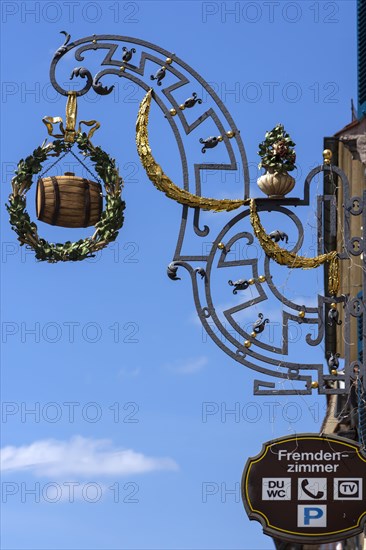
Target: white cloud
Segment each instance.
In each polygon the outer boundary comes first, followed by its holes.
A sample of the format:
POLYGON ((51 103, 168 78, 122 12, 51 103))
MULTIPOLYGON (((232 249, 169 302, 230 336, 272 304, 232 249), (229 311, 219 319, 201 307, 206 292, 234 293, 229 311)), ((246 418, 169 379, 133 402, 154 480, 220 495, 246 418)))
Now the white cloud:
POLYGON ((166 368, 174 373, 186 375, 187 374, 193 374, 197 372, 201 371, 208 362, 208 358, 204 356, 200 357, 186 360, 178 360, 166 365, 166 368))
POLYGON ((114 448, 109 440, 98 440, 76 436, 67 441, 62 441, 50 439, 36 441, 28 445, 18 447, 8 446, 1 449, 1 469, 2 473, 27 470, 38 476, 55 477, 64 475, 73 476, 83 476, 98 475, 105 476, 116 475, 120 476, 146 473, 161 470, 177 470, 178 466, 175 461, 169 458, 156 458, 148 457, 131 449, 122 449, 114 448))

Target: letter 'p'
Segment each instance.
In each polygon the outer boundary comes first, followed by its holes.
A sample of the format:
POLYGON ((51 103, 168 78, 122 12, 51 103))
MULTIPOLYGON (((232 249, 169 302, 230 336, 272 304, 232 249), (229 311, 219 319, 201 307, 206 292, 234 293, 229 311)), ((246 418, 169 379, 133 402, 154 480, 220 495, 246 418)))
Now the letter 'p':
POLYGON ((311 520, 315 520, 320 518, 323 516, 323 512, 320 508, 312 507, 314 508, 306 507, 304 511, 304 524, 306 525, 310 525, 311 520))
POLYGON ((304 505, 298 505, 298 527, 326 527, 327 523, 327 511, 326 513, 327 506, 325 505, 312 506, 304 505))

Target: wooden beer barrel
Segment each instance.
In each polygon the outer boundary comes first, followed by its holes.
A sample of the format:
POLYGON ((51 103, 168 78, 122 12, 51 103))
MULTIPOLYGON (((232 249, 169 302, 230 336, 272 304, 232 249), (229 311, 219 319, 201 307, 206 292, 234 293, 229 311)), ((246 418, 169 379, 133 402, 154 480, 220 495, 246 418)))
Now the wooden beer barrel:
POLYGON ((102 188, 99 183, 79 177, 76 177, 74 173, 67 172, 62 176, 48 177, 39 179, 37 184, 36 199, 36 215, 39 220, 49 224, 59 226, 71 228, 86 227, 95 225, 100 219, 103 207, 102 188))

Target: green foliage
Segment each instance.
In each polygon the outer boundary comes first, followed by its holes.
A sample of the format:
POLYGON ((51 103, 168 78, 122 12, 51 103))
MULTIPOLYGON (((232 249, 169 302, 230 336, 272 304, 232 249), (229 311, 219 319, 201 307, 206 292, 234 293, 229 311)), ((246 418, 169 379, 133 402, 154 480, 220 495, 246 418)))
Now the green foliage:
POLYGON ((296 167, 295 163, 296 159, 296 153, 293 148, 295 144, 289 135, 285 130, 283 124, 279 124, 270 131, 266 132, 264 141, 259 144, 259 149, 258 154, 261 158, 261 162, 257 166, 274 172, 286 172, 293 171, 296 167))
POLYGON ((48 144, 44 143, 32 152, 33 154, 19 161, 12 183, 13 191, 6 206, 10 216, 10 223, 13 230, 17 233, 20 243, 33 249, 37 260, 53 263, 60 261, 80 261, 89 257, 94 257, 95 253, 106 246, 117 238, 119 229, 123 226, 125 204, 121 197, 123 184, 115 164, 115 160, 110 158, 100 147, 94 147, 85 133, 78 133, 76 139, 76 144, 86 157, 95 163, 95 170, 104 182, 106 194, 106 207, 101 216, 100 220, 96 225, 96 230, 93 236, 73 242, 68 241, 64 243, 50 243, 38 236, 38 229, 36 224, 32 222, 26 209, 26 193, 31 188, 33 176, 41 171, 43 162, 50 156, 58 157, 62 153, 67 151, 70 145, 62 140, 57 140, 48 144))

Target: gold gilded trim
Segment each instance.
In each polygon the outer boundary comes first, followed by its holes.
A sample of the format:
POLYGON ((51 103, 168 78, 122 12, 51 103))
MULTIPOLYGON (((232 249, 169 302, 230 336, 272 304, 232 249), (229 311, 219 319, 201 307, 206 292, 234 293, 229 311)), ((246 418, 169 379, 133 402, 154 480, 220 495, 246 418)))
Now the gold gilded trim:
POLYGON ((285 265, 290 268, 297 268, 310 269, 318 267, 327 262, 329 263, 328 286, 328 290, 331 295, 336 295, 339 290, 339 260, 337 250, 311 258, 297 255, 282 248, 267 235, 261 223, 257 212, 255 200, 251 198, 250 203, 250 219, 254 232, 260 243, 266 255, 281 265, 285 265))
MULTIPOLYGON (((64 126, 62 117, 53 117, 47 116, 42 119, 48 130, 48 134, 56 138, 63 138, 65 142, 74 143, 77 133, 75 129, 77 116, 77 96, 75 91, 69 91, 66 106, 66 118, 65 116, 66 129, 64 126), (59 133, 54 133, 53 125, 59 124, 59 133)), ((87 135, 88 140, 90 140, 96 130, 100 127, 100 123, 95 120, 88 121, 82 120, 79 122, 78 133, 82 133, 81 125, 84 124, 89 127, 91 127, 87 135)))
POLYGON ((152 90, 150 89, 141 102, 136 123, 136 140, 138 155, 148 177, 158 190, 164 192, 167 197, 172 199, 183 205, 204 210, 217 212, 234 210, 248 203, 248 200, 243 200, 217 199, 201 197, 191 193, 175 185, 163 171, 160 165, 155 161, 149 144, 148 131, 148 126, 149 114, 152 96, 152 90))
POLYGON ((234 210, 246 204, 250 203, 250 219, 254 232, 266 254, 280 265, 285 265, 290 268, 297 268, 310 269, 318 267, 327 262, 329 263, 328 290, 331 295, 337 295, 339 288, 339 264, 338 253, 334 251, 311 258, 300 256, 281 248, 266 233, 260 221, 256 208, 255 199, 246 200, 214 199, 197 196, 175 185, 163 171, 160 165, 155 161, 149 144, 148 131, 148 124, 152 93, 151 88, 141 102, 136 123, 136 140, 138 155, 148 177, 159 191, 164 192, 167 197, 187 206, 215 212, 234 210))

